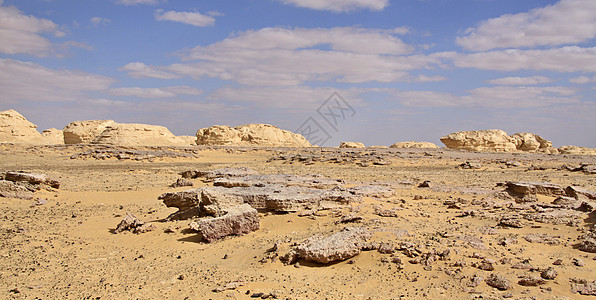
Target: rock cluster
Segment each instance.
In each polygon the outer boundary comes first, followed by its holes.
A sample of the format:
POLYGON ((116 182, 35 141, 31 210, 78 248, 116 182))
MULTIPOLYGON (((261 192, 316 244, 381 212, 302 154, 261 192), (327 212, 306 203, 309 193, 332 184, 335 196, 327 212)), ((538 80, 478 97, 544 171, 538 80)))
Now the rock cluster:
POLYGON ((50 178, 44 174, 29 173, 21 171, 19 172, 8 172, 0 174, 0 197, 26 199, 31 199, 34 197, 34 193, 44 187, 49 187, 57 189, 60 187, 60 181, 50 178))
POLYGON ((439 148, 436 144, 428 142, 422 142, 408 141, 406 142, 398 142, 391 145, 390 148, 399 148, 397 149, 406 148, 431 148, 435 149, 439 148))
POLYGON ((552 147, 552 143, 535 134, 529 133, 516 133, 510 137, 505 131, 494 129, 489 130, 465 131, 452 133, 448 135, 441 137, 441 141, 450 149, 458 149, 481 152, 487 151, 500 152, 514 152, 518 151, 546 153, 558 153, 558 151, 552 147))
POLYGON ((155 226, 152 224, 144 222, 140 220, 135 216, 133 214, 127 213, 123 219, 117 226, 117 228, 112 233, 117 234, 126 231, 130 231, 133 233, 138 234, 147 232, 155 230, 155 226))
POLYGON ((341 142, 339 146, 339 148, 365 148, 365 146, 363 143, 357 142, 341 142))
POLYGON ((199 129, 196 134, 196 145, 203 145, 232 146, 248 146, 271 147, 311 147, 312 145, 301 135, 293 133, 289 131, 280 129, 272 125, 264 124, 248 124, 235 127, 221 125, 217 125, 206 128, 199 129))

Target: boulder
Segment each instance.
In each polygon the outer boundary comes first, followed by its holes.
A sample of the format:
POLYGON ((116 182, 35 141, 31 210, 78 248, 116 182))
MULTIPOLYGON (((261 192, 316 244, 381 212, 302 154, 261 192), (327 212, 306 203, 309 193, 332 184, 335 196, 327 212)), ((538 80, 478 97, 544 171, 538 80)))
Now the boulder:
POLYGON ((59 188, 60 184, 58 180, 53 179, 44 174, 40 174, 23 172, 7 172, 4 177, 6 180, 14 182, 24 182, 37 185, 42 184, 48 185, 54 188, 59 188))
POLYGON ((505 131, 494 129, 491 130, 465 131, 457 132, 441 137, 440 139, 449 149, 459 149, 472 151, 515 152, 517 149, 515 139, 507 135, 505 131))
POLYGON ((568 196, 577 199, 582 199, 586 198, 592 200, 596 200, 596 192, 579 187, 575 186, 568 186, 565 190, 568 196))
POLYGON ((339 146, 339 148, 365 148, 365 146, 363 143, 357 142, 341 142, 339 146))
POLYGON ((390 148, 439 148, 438 146, 433 143, 427 142, 422 142, 409 141, 405 142, 401 142, 395 143, 390 146, 390 148))
POLYGON ((113 232, 115 235, 124 231, 130 231, 136 234, 144 233, 155 230, 155 226, 152 224, 144 222, 140 220, 132 214, 128 213, 126 215, 113 232))
POLYGON ((41 135, 42 135, 42 143, 46 145, 55 145, 64 144, 64 135, 63 131, 55 128, 49 128, 51 129, 44 130, 41 135))
POLYGON ((91 142, 94 144, 102 144, 122 146, 186 146, 186 141, 172 134, 166 127, 154 125, 138 124, 122 124, 116 123, 106 126, 105 129, 91 142))
POLYGON ((533 201, 536 201, 534 195, 539 194, 549 196, 563 196, 567 195, 566 191, 560 186, 555 184, 542 182, 506 182, 506 190, 510 195, 523 198, 526 197, 529 199, 533 198, 533 201))
POLYGON ((24 199, 28 200, 34 198, 34 193, 26 188, 15 183, 15 182, 4 180, 0 180, 0 197, 11 198, 24 199))
POLYGON ((589 148, 569 145, 558 148, 558 150, 560 154, 581 155, 596 155, 596 148, 589 148))
POLYGON ((190 228, 198 232, 203 240, 210 243, 226 236, 235 235, 243 235, 258 230, 260 226, 259 221, 259 217, 257 211, 248 204, 244 204, 235 207, 226 209, 225 214, 219 217, 215 218, 202 219, 195 221, 190 224, 190 228))
POLYGON ((264 124, 248 124, 235 127, 220 125, 212 126, 207 128, 199 129, 196 134, 197 139, 195 144, 199 145, 243 146, 272 147, 313 147, 302 135, 293 133, 289 131, 280 129, 272 125, 264 124))
POLYGON ((370 232, 364 228, 352 227, 348 227, 339 232, 333 234, 329 236, 314 236, 297 245, 295 249, 297 256, 309 261, 325 264, 336 261, 342 261, 358 255, 367 244, 367 241, 373 236, 370 232))
POLYGON ((42 136, 36 129, 37 126, 27 120, 20 114, 16 111, 11 109, 12 110, 0 111, 0 143, 30 144, 42 144, 42 136))
POLYGON ((545 139, 538 135, 531 133, 517 133, 511 136, 515 141, 516 146, 517 150, 528 152, 553 153, 558 153, 558 150, 552 147, 552 142, 545 139))
POLYGON ((116 124, 113 120, 90 120, 88 121, 76 121, 69 124, 63 129, 64 139, 64 144, 88 144, 92 142, 109 126, 116 124))

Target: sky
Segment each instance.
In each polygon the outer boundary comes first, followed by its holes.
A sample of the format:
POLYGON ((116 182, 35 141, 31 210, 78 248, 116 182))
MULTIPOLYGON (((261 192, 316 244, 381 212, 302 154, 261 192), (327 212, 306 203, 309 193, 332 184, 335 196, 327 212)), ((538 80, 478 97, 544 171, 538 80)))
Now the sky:
POLYGON ((340 141, 357 141, 369 145, 387 145, 402 141, 430 141, 442 146, 439 137, 456 131, 490 129, 502 129, 509 133, 532 132, 552 141, 555 146, 572 145, 596 147, 596 0, 230 0, 208 1, 185 0, 0 0, 0 110, 16 109, 41 130, 53 127, 61 129, 74 120, 111 119, 121 123, 141 123, 165 126, 176 135, 194 135, 198 129, 215 125, 234 126, 251 123, 265 123, 303 134, 313 143, 323 146, 337 146, 340 141))

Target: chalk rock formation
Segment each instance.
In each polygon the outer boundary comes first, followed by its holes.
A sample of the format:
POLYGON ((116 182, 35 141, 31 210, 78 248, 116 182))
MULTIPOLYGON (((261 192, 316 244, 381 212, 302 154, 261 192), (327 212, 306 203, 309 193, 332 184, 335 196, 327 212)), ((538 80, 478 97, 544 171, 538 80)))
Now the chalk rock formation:
POLYGON ((197 145, 196 142, 196 136, 178 136, 178 137, 182 142, 185 146, 193 146, 197 145))
POLYGON ((422 142, 409 141, 405 142, 399 142, 394 144, 389 147, 391 148, 439 148, 438 146, 433 143, 427 142, 422 142))
POLYGON ((365 148, 365 146, 363 143, 357 142, 341 142, 339 146, 339 148, 365 148))
POLYGON ((37 126, 27 120, 20 114, 13 109, 0 112, 0 143, 34 144, 41 144, 41 134, 36 129, 37 126))
POLYGON ((554 153, 557 153, 558 151, 552 147, 552 142, 545 139, 538 135, 531 133, 517 133, 511 136, 515 141, 517 150, 528 152, 554 153))
POLYGON ((109 126, 116 124, 113 120, 92 120, 88 121, 76 121, 69 124, 63 129, 64 137, 64 144, 88 144, 92 142, 109 126))
POLYGON ((55 128, 51 128, 51 129, 44 130, 41 135, 42 135, 42 143, 46 145, 53 145, 64 144, 64 136, 63 131, 55 128))
POLYGON ((195 221, 190 224, 190 228, 196 231, 201 235, 202 239, 209 243, 230 235, 243 235, 258 230, 260 226, 259 221, 259 217, 257 211, 248 204, 245 204, 226 209, 225 214, 220 217, 202 219, 195 221))
POLYGON ((596 148, 590 148, 567 145, 568 146, 563 146, 559 148, 558 149, 559 153, 563 154, 580 155, 596 155, 596 148))
POLYGON ((516 139, 508 136, 506 132, 501 130, 494 129, 490 130, 466 131, 452 133, 442 137, 440 139, 449 149, 461 149, 471 151, 484 151, 507 152, 513 152, 517 150, 516 143, 516 139))
POLYGON ((326 264, 335 261, 340 261, 348 259, 359 254, 372 235, 368 230, 361 228, 348 227, 339 232, 326 237, 324 236, 314 236, 299 244, 295 249, 297 256, 306 260, 326 264))
POLYGON ((108 126, 91 142, 94 144, 105 144, 123 146, 185 146, 185 141, 182 139, 172 134, 166 127, 153 125, 139 124, 121 124, 117 123, 108 126))
POLYGON ((198 130, 196 134, 197 139, 196 144, 201 145, 243 146, 278 147, 311 147, 312 145, 301 135, 293 133, 289 131, 280 129, 272 125, 264 124, 248 124, 240 126, 233 127, 222 125, 218 125, 198 130))

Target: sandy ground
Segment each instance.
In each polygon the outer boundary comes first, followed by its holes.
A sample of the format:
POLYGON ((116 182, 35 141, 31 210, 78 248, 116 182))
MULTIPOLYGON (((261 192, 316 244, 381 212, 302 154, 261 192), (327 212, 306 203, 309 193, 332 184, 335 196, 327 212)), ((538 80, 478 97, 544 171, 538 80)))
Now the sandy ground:
MULTIPOLYGON (((356 161, 304 163, 273 159, 281 154, 322 153, 318 150, 267 149, 263 150, 193 148, 196 157, 167 157, 141 161, 85 158, 72 158, 74 154, 94 149, 86 146, 54 147, 24 147, 3 144, 0 148, 0 171, 24 171, 46 174, 61 181, 61 188, 38 191, 34 200, 0 198, 0 298, 5 299, 246 299, 261 293, 283 299, 562 299, 594 298, 571 293, 572 279, 596 280, 596 254, 578 251, 577 244, 582 231, 596 221, 594 213, 585 213, 581 224, 574 226, 527 221, 524 228, 500 228, 498 216, 510 208, 493 208, 478 216, 462 217, 462 211, 470 210, 485 211, 472 203, 498 190, 497 183, 508 181, 535 181, 556 183, 564 187, 572 184, 596 191, 596 175, 558 169, 563 165, 596 164, 595 157, 559 155, 475 153, 448 150, 370 149, 358 150, 326 149, 324 153, 357 157, 356 161), (162 193, 189 189, 168 187, 186 170, 206 170, 237 166, 249 167, 263 174, 317 174, 345 180, 346 185, 365 183, 390 186, 396 193, 394 197, 382 199, 367 198, 357 207, 343 208, 341 212, 357 211, 364 220, 355 224, 336 224, 339 215, 333 211, 320 211, 313 217, 300 217, 296 214, 261 214, 260 230, 243 236, 229 237, 211 244, 204 243, 188 227, 189 221, 165 222, 161 221, 176 209, 166 207, 157 197, 162 193), (363 226, 375 233, 372 240, 397 245, 404 242, 414 243, 422 252, 450 250, 449 255, 428 267, 408 262, 411 258, 399 251, 393 254, 365 251, 349 260, 328 265, 322 265, 301 261, 296 265, 285 265, 275 256, 285 254, 291 245, 318 233, 334 233, 346 226, 363 226), (137 235, 127 232, 116 234, 111 233, 127 212, 155 225, 157 230, 137 235), (486 278, 494 272, 511 280, 512 290, 500 291, 481 281, 476 287, 469 284, 474 275, 486 278), (553 266, 559 275, 536 288, 517 284, 520 277, 541 275, 538 270, 553 266), (557 245, 529 242, 521 237, 531 233, 546 233, 561 242, 557 245), (355 163, 364 154, 384 159, 389 164, 362 166, 355 163), (395 217, 381 217, 374 214, 373 205, 398 211, 395 217), (495 260, 493 272, 482 270, 474 266, 486 259, 495 260), (238 288, 217 293, 211 290, 231 282, 243 282, 238 288), (466 161, 482 163, 482 169, 466 170, 456 167, 466 161), (477 238, 487 249, 471 248, 466 237, 477 238), (513 264, 528 260, 535 270, 512 268, 513 264), (517 242, 502 247, 498 241, 505 237, 516 237, 517 242), (444 203, 448 200, 455 200, 461 207, 450 208, 444 203), (426 180, 431 181, 431 188, 419 188, 417 184, 426 180), (399 257, 404 264, 391 263, 391 257, 399 257), (43 205, 35 205, 38 197, 48 201, 43 205), (268 252, 277 242, 280 246, 275 253, 268 252), (574 259, 582 259, 583 266, 574 265, 574 259), (517 162, 517 166, 507 167, 506 161, 517 162), (492 228, 492 234, 487 234, 483 229, 492 228), (552 265, 560 258, 562 265, 552 265)), ((556 197, 539 196, 539 202, 551 203, 556 197)), ((211 183, 195 179, 195 187, 207 186, 211 183)))

